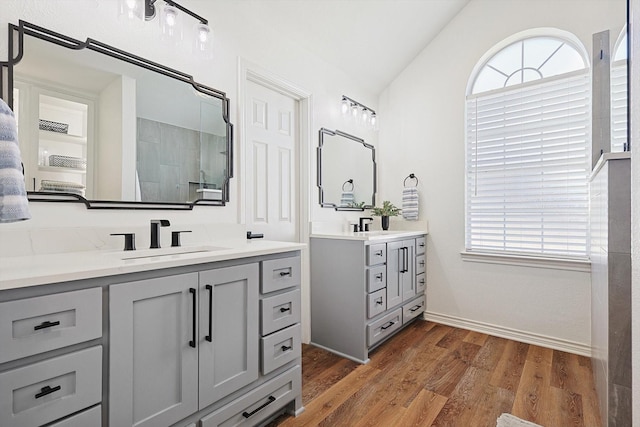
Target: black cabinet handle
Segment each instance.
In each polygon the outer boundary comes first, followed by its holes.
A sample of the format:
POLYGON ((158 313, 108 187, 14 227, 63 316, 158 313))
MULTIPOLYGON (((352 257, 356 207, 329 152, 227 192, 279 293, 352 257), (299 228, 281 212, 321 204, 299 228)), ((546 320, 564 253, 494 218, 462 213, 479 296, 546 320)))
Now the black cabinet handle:
POLYGON ((420 264, 422 266, 426 265, 425 264, 425 261, 420 261, 419 265, 420 264))
POLYGON ((385 330, 394 325, 396 322, 391 321, 389 322, 383 326, 382 325, 381 330, 385 330))
POLYGON ((281 307, 280 310, 281 313, 283 313, 287 311, 289 311, 292 309, 289 307, 281 307))
POLYGON ((39 330, 49 328, 55 326, 60 325, 60 321, 56 321, 52 322, 48 321, 45 321, 40 324, 35 326, 34 325, 34 330, 39 330))
POLYGON ((194 348, 196 348, 196 330, 197 312, 196 289, 194 288, 189 288, 189 291, 192 295, 193 306, 192 317, 192 340, 189 341, 189 345, 194 348))
POLYGON ((404 248, 405 253, 404 257, 405 265, 405 272, 408 272, 409 270, 409 248, 407 247, 404 248))
POLYGON ((383 278, 383 274, 381 273, 375 276, 376 279, 381 281, 383 278))
POLYGON ((254 410, 255 411, 250 412, 246 412, 246 411, 242 413, 243 417, 248 418, 266 407, 277 399, 273 396, 269 396, 268 401, 264 404, 254 410))
POLYGON ((373 254, 376 256, 381 256, 383 255, 383 251, 381 250, 376 252, 373 254))
POLYGON ((284 353, 284 351, 290 350, 294 347, 290 346, 287 346, 283 345, 282 347, 281 345, 281 349, 284 353))
POLYGON ((383 304, 383 300, 382 297, 378 300, 376 300, 376 305, 381 305, 383 304))
POLYGON ((213 288, 211 285, 207 285, 206 284, 205 289, 209 291, 209 313, 208 324, 209 332, 207 336, 205 336, 205 340, 209 342, 212 342, 212 333, 213 301, 213 288))
POLYGON ((418 305, 410 309, 411 312, 414 312, 418 310, 422 307, 422 305, 418 305))
POLYGON ((35 395, 35 399, 37 399, 45 396, 55 392, 61 389, 60 385, 52 387, 48 386, 42 387, 40 392, 36 394, 35 395))
POLYGON ((424 284, 425 283, 425 279, 421 279, 420 282, 420 284, 424 284))
POLYGON ((286 276, 290 276, 291 274, 291 272, 289 271, 287 272, 280 272, 280 275, 281 277, 286 276))

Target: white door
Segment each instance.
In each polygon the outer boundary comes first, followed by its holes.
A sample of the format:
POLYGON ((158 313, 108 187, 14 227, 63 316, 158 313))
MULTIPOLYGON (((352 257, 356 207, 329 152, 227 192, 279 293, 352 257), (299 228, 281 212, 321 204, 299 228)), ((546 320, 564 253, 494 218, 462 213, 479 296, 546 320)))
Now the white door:
POLYGON ((276 91, 248 80, 245 95, 245 165, 246 193, 245 197, 246 209, 245 214, 247 230, 256 233, 262 233, 266 239, 284 241, 299 241, 298 212, 299 170, 298 163, 298 116, 297 101, 276 91))

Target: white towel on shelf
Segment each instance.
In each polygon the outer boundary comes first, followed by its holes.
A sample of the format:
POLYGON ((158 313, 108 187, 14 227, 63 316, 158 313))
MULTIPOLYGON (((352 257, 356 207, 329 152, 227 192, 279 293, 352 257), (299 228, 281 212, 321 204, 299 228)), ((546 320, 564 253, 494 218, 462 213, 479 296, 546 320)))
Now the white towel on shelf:
POLYGON ((417 187, 404 187, 402 194, 402 215, 405 220, 416 221, 418 220, 419 213, 418 198, 418 194, 417 187))
POLYGON ((31 215, 29 211, 21 159, 20 152, 17 140, 17 127, 14 114, 7 104, 0 98, 0 222, 13 222, 22 220, 31 219, 31 215))
POLYGON ((347 207, 352 205, 355 204, 355 196, 353 192, 348 191, 344 191, 341 193, 340 206, 345 206, 347 207))

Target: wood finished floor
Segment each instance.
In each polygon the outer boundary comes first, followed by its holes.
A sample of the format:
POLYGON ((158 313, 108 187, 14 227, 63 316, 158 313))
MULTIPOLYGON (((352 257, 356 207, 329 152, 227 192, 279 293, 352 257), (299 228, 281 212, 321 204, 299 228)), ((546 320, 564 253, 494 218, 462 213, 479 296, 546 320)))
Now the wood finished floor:
POLYGON ((495 427, 497 417, 506 412, 546 427, 600 427, 601 423, 589 358, 421 320, 415 322, 370 354, 370 364, 361 365, 309 345, 303 345, 303 403, 306 411, 296 418, 283 415, 268 427, 313 426, 349 427, 370 426, 416 426, 495 427))

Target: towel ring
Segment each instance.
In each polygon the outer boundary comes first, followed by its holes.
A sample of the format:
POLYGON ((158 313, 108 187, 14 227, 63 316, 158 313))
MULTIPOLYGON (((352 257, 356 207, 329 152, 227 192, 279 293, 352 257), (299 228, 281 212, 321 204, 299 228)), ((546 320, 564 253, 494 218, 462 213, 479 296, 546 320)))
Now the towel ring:
POLYGON ((353 191, 354 189, 353 179, 348 179, 350 180, 345 181, 342 186, 342 191, 353 191), (345 186, 348 184, 352 185, 351 186, 351 188, 349 190, 345 189, 345 186))
POLYGON ((404 187, 407 187, 407 180, 411 179, 415 179, 415 186, 416 188, 419 182, 418 178, 416 177, 414 173, 411 173, 410 175, 405 178, 404 183, 404 187))

